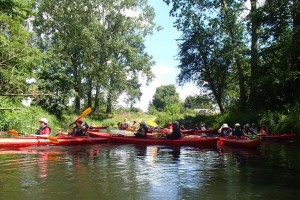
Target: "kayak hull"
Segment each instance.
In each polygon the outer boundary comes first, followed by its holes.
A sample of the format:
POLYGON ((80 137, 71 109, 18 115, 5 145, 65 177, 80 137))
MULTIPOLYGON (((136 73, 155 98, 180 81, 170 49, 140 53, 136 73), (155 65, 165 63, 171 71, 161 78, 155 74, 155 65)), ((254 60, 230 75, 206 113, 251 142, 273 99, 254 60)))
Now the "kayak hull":
POLYGON ((219 139, 220 138, 206 138, 197 136, 191 137, 183 137, 185 138, 170 140, 172 139, 160 138, 151 137, 143 138, 139 138, 134 136, 114 135, 109 133, 91 132, 88 131, 89 136, 93 137, 97 137, 108 138, 110 143, 128 144, 149 145, 157 145, 178 146, 184 146, 205 147, 213 147, 211 148, 217 147, 217 143, 219 139))
POLYGON ((213 134, 217 133, 217 130, 215 129, 209 129, 207 130, 194 130, 194 134, 203 134, 201 133, 213 134))
POLYGON ((93 138, 86 136, 82 136, 78 137, 57 137, 59 143, 55 143, 55 144, 48 139, 35 137, 26 137, 6 138, 0 138, 0 147, 16 147, 33 146, 48 145, 52 144, 57 145, 68 145, 87 144, 100 143, 104 143, 108 142, 108 139, 104 138, 93 138))
POLYGON ((262 135, 260 136, 262 141, 271 142, 279 142, 292 141, 296 138, 296 134, 274 134, 272 135, 262 135))
POLYGON ((220 139, 218 143, 220 145, 235 147, 244 148, 256 148, 260 146, 261 140, 259 138, 253 139, 243 138, 225 137, 220 137, 220 139))

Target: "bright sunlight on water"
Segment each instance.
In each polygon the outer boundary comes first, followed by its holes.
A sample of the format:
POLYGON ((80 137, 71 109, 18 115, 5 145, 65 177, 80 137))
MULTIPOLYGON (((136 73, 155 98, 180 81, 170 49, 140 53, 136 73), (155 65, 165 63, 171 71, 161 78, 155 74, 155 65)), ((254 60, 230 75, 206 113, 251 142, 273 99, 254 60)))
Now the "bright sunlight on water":
POLYGON ((299 142, 293 143, 263 143, 259 150, 248 150, 228 148, 217 149, 202 149, 187 147, 145 146, 104 144, 84 146, 46 146, 15 148, 0 148, 0 199, 7 200, 21 199, 26 200, 50 199, 59 200, 79 199, 136 200, 156 200, 170 199, 175 200, 214 199, 298 199, 300 192, 299 188, 300 182, 300 173, 299 142))

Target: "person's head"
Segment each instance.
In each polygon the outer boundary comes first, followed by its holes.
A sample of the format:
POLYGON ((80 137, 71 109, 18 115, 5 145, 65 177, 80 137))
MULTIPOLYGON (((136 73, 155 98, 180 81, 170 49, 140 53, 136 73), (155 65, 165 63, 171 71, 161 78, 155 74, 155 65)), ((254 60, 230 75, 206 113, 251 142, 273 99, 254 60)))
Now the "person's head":
POLYGON ((140 124, 141 127, 145 127, 146 125, 145 121, 141 121, 140 124))
POLYGON ((240 129, 241 127, 242 126, 238 123, 236 123, 235 126, 236 129, 240 129))
POLYGON ((261 124, 261 129, 266 129, 267 127, 264 123, 262 126, 261 124))
POLYGON ((171 124, 174 126, 179 126, 179 122, 177 121, 175 121, 171 124))
POLYGON ((200 122, 200 126, 205 126, 205 123, 204 122, 200 122))
POLYGON ((250 125, 249 124, 245 124, 244 127, 244 129, 249 129, 250 127, 250 125))
POLYGON ((48 120, 46 118, 42 118, 38 121, 42 124, 47 125, 48 124, 48 120))
POLYGON ((222 129, 229 129, 228 123, 227 125, 226 123, 222 125, 222 129))
POLYGON ((83 122, 82 118, 80 117, 76 119, 75 122, 77 124, 82 124, 83 122))
POLYGON ((256 124, 254 123, 251 124, 252 127, 256 127, 256 124))
POLYGON ((171 127, 172 125, 171 121, 170 123, 169 121, 167 124, 167 127, 171 127))

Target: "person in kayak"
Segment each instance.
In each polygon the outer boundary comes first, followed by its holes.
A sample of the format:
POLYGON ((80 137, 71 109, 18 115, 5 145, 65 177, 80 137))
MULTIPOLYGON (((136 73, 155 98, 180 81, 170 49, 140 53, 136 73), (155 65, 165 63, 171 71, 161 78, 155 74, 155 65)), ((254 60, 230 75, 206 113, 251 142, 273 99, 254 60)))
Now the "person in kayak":
POLYGON ((179 122, 178 121, 174 121, 172 125, 172 132, 170 134, 166 134, 166 138, 169 139, 180 139, 182 137, 181 130, 179 124, 179 122))
POLYGON ((258 134, 259 136, 264 135, 269 135, 269 132, 266 125, 264 124, 260 126, 262 127, 261 128, 258 134))
POLYGON ((225 124, 222 125, 218 131, 218 132, 220 135, 220 137, 224 137, 231 136, 232 129, 228 126, 229 125, 225 123, 225 124))
POLYGON ((257 135, 258 134, 258 130, 257 127, 255 123, 252 123, 250 129, 253 133, 257 135))
POLYGON ((163 135, 164 134, 168 134, 172 132, 173 131, 173 127, 171 122, 168 122, 167 125, 167 127, 162 130, 163 135))
POLYGON ((88 127, 87 123, 83 123, 83 121, 81 117, 80 117, 76 119, 74 123, 75 125, 72 131, 69 135, 72 135, 73 137, 78 136, 86 136, 86 131, 88 128, 88 127))
POLYGON ((145 122, 143 121, 141 121, 140 124, 140 126, 136 133, 134 133, 135 137, 140 137, 144 138, 147 137, 148 128, 145 122))
POLYGON ((40 126, 40 127, 35 134, 36 135, 50 135, 51 133, 51 129, 48 125, 48 120, 46 118, 42 118, 39 120, 40 126))
POLYGON ((243 137, 248 137, 248 135, 244 133, 242 129, 240 124, 238 123, 236 123, 235 126, 232 131, 232 136, 240 137, 245 136, 243 137))
POLYGON ((248 136, 249 137, 253 137, 257 135, 257 133, 256 133, 251 129, 249 124, 246 124, 244 125, 243 134, 248 136))

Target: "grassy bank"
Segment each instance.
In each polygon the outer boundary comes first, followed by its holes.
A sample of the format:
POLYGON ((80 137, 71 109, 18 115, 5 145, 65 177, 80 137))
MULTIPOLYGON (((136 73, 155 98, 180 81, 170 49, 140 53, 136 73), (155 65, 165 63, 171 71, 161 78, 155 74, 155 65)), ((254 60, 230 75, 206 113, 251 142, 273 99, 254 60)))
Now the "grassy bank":
MULTIPOLYGON (((112 114, 96 114, 92 112, 84 118, 84 122, 86 122, 90 125, 103 125, 113 127, 117 127, 118 122, 123 122, 127 121, 131 123, 135 120, 148 122, 154 122, 163 127, 169 121, 178 120, 185 123, 186 128, 193 128, 201 122, 205 122, 209 128, 217 129, 224 123, 226 123, 233 127, 235 123, 239 123, 243 125, 247 123, 256 123, 259 127, 262 123, 267 125, 271 133, 300 133, 300 108, 296 107, 292 108, 285 112, 265 112, 263 113, 247 112, 240 113, 236 112, 230 112, 220 115, 198 115, 190 111, 172 116, 172 115, 165 113, 158 113, 151 115, 145 113, 133 112, 116 112, 112 114)), ((35 133, 39 126, 38 120, 43 117, 47 118, 49 122, 49 125, 52 129, 53 135, 62 130, 67 131, 70 123, 71 123, 79 116, 71 113, 65 113, 62 119, 58 120, 55 116, 51 115, 39 107, 18 107, 22 110, 0 110, 0 137, 9 137, 8 130, 13 129, 18 131, 21 133, 35 133)))

